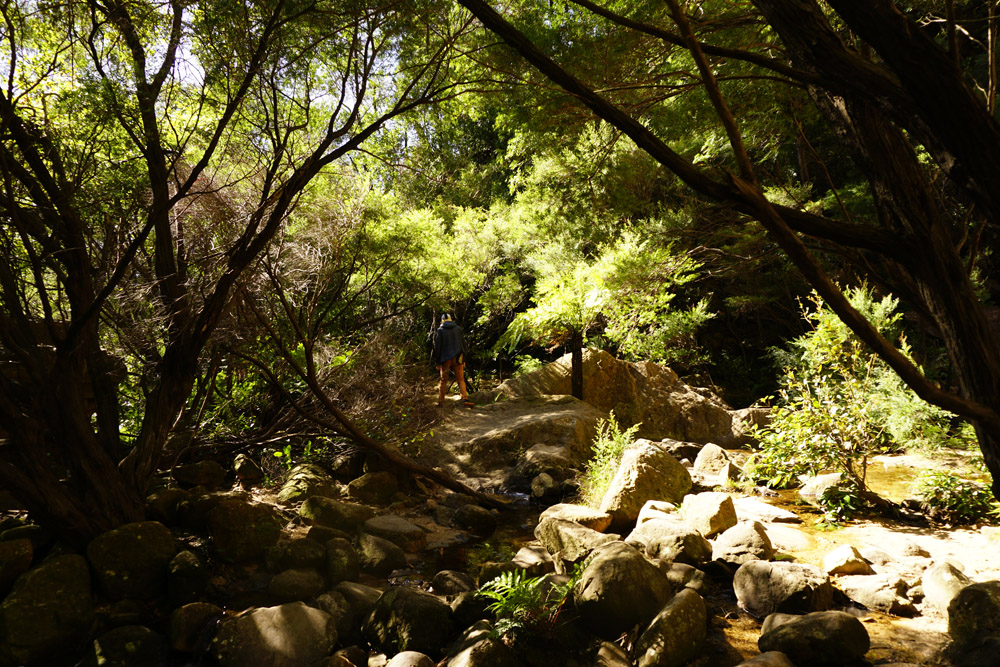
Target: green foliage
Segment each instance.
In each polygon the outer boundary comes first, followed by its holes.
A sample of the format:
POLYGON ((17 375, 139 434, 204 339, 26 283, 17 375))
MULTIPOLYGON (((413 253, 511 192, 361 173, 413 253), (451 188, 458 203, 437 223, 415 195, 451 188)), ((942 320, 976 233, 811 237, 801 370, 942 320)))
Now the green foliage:
POLYGON ((640 424, 636 424, 624 430, 620 426, 612 410, 607 420, 598 420, 597 431, 593 444, 593 453, 584 470, 580 490, 584 503, 595 508, 599 506, 616 472, 624 452, 632 443, 640 424))
POLYGON ((998 516, 998 505, 990 490, 986 485, 969 480, 945 471, 929 470, 923 472, 918 481, 918 493, 923 509, 935 519, 953 525, 972 524, 983 521, 991 522, 998 516))
MULTIPOLYGON (((868 458, 874 453, 947 442, 948 414, 921 402, 885 364, 868 350, 833 313, 814 296, 814 310, 805 315, 814 328, 809 333, 793 341, 788 351, 777 356, 784 362, 784 374, 770 425, 757 432, 762 448, 747 471, 750 476, 777 487, 789 486, 800 474, 814 474, 826 470, 838 470, 860 489, 864 490, 868 458)), ((910 355, 910 351, 900 327, 901 315, 896 312, 897 301, 889 296, 877 301, 866 288, 849 290, 850 301, 888 338, 897 340, 902 353, 910 355)))
POLYGON ((508 643, 514 644, 529 638, 544 638, 552 634, 565 601, 580 575, 582 567, 578 564, 569 580, 563 583, 555 583, 545 577, 527 577, 522 569, 505 572, 482 586, 478 595, 492 602, 487 607, 495 616, 494 632, 508 643))
POLYGON ((542 361, 529 355, 521 355, 516 357, 514 361, 515 365, 513 376, 518 377, 542 368, 544 364, 542 361))
POLYGON ((818 523, 821 527, 836 527, 845 521, 849 521, 868 508, 868 504, 864 499, 860 490, 857 485, 846 479, 843 483, 832 486, 825 491, 818 500, 820 507, 825 511, 818 523))

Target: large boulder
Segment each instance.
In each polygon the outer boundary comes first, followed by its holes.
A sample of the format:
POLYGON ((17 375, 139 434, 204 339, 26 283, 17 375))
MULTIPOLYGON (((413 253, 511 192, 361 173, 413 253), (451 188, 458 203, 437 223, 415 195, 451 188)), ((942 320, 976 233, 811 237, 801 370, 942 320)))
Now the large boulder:
POLYGON ((685 495, 681 508, 681 515, 684 521, 700 532, 704 537, 709 538, 730 528, 737 524, 737 517, 732 499, 729 494, 717 492, 705 492, 696 494, 685 495))
POLYGON ((650 563, 634 548, 621 542, 613 542, 596 549, 573 589, 573 598, 581 618, 595 634, 608 639, 614 639, 637 625, 646 626, 673 594, 672 588, 664 573, 650 563))
POLYGON ((108 597, 114 600, 151 598, 163 592, 167 585, 168 566, 177 551, 172 533, 162 523, 149 521, 127 524, 107 532, 93 539, 87 546, 87 558, 102 589, 108 597))
MULTIPOLYGON (((624 428, 639 423, 638 436, 658 440, 666 438, 704 443, 713 442, 725 445, 735 442, 732 419, 727 404, 705 390, 697 390, 683 383, 672 369, 649 362, 627 362, 616 359, 604 350, 586 349, 583 356, 583 400, 603 411, 613 411, 624 428)), ((502 383, 496 392, 512 398, 517 397, 571 393, 571 358, 568 353, 558 360, 539 369, 502 383)))
POLYGON ((635 522, 643 505, 650 500, 661 500, 679 504, 692 487, 692 481, 689 472, 668 452, 650 440, 638 440, 624 452, 618 468, 601 502, 600 511, 610 514, 612 518, 612 526, 621 526, 635 522))
POLYGON ((221 667, 295 667, 312 664, 331 654, 338 638, 334 619, 324 611, 310 607, 300 601, 273 607, 259 608, 221 623, 216 636, 212 643, 212 652, 221 667))
POLYGON ((961 647, 969 647, 978 644, 991 637, 995 638, 1000 637, 1000 580, 969 584, 958 592, 948 605, 948 632, 955 644, 961 647))
POLYGON ((398 491, 398 482, 396 476, 387 471, 376 471, 366 473, 350 482, 347 487, 348 495, 353 499, 359 502, 370 505, 387 505, 398 491))
POLYGON ((414 589, 403 587, 391 587, 382 593, 363 626, 364 635, 373 646, 391 655, 403 651, 417 651, 439 658, 449 641, 453 632, 450 607, 436 596, 414 589))
POLYGON ((323 577, 317 570, 310 568, 293 568, 279 573, 272 578, 268 585, 268 592, 276 601, 287 602, 302 600, 307 600, 316 596, 323 588, 325 583, 323 577))
POLYGON ((923 573, 921 582, 926 602, 943 612, 947 610, 952 600, 961 590, 972 583, 971 579, 964 574, 954 563, 946 561, 932 563, 923 573))
POLYGON ((912 616, 916 614, 916 610, 913 604, 907 597, 908 586, 907 582, 898 576, 887 574, 854 575, 842 576, 837 581, 837 586, 852 600, 864 606, 869 609, 898 616, 912 616))
POLYGON ((297 465, 291 469, 278 495, 277 501, 283 505, 287 505, 306 500, 314 496, 333 498, 341 495, 339 486, 329 473, 315 464, 306 463, 297 465))
POLYGON ((713 443, 707 443, 699 451, 693 463, 693 469, 706 475, 717 475, 730 461, 729 455, 723 448, 713 443))
POLYGON ((774 556, 774 548, 763 525, 757 521, 742 521, 721 534, 715 539, 712 550, 712 559, 740 565, 751 560, 771 560, 774 556))
POLYGON ((598 532, 604 532, 610 526, 611 516, 605 512, 601 512, 585 506, 564 503, 550 506, 539 515, 539 522, 543 521, 548 518, 554 518, 571 521, 598 532))
POLYGON ((601 533, 571 521, 550 517, 540 521, 534 531, 534 535, 542 544, 556 563, 556 567, 563 571, 566 564, 578 563, 588 556, 592 551, 601 545, 619 540, 620 535, 601 533))
POLYGON ((862 623, 853 615, 839 611, 821 611, 808 614, 781 624, 760 636, 758 646, 762 652, 775 651, 783 653, 796 665, 824 667, 841 667, 866 664, 863 659, 870 647, 870 638, 862 623))
POLYGON ((871 566, 853 545, 841 545, 824 556, 823 563, 823 568, 829 575, 868 575, 872 574, 871 566))
POLYGON ((420 527, 401 517, 394 515, 384 515, 371 518, 363 523, 362 528, 364 532, 390 541, 409 553, 417 553, 427 545, 427 533, 420 527))
POLYGON ((826 575, 814 566, 792 563, 755 560, 744 563, 735 573, 733 584, 739 606, 754 616, 763 617, 775 612, 792 613, 803 613, 830 609, 833 601, 833 588, 826 575))
POLYGON ((386 539, 365 533, 361 533, 358 542, 358 552, 361 570, 375 576, 386 577, 394 570, 407 568, 407 562, 405 552, 396 544, 386 539))
POLYGON ((712 546, 698 531, 682 521, 670 519, 653 519, 639 524, 627 537, 625 542, 639 549, 649 557, 658 559, 665 562, 677 562, 697 565, 710 559, 712 554, 712 546))
POLYGON ((360 558, 358 552, 348 540, 341 538, 334 538, 326 543, 327 559, 327 566, 326 570, 327 578, 331 584, 337 584, 343 581, 357 581, 360 575, 360 558))
POLYGON ((277 544, 268 551, 267 562, 274 571, 297 568, 321 567, 327 557, 323 542, 308 538, 295 538, 277 544))
POLYGON ((705 603, 701 596, 693 590, 686 588, 675 595, 663 608, 639 637, 635 649, 637 667, 678 667, 697 657, 701 652, 707 632, 707 611, 705 603))
POLYGON ((229 562, 242 562, 263 556, 277 541, 281 534, 283 522, 276 510, 270 505, 253 503, 237 499, 228 499, 220 502, 208 513, 208 523, 213 545, 220 558, 229 562))
POLYGON ((799 497, 806 502, 822 510, 821 499, 829 490, 836 489, 847 488, 848 482, 844 480, 842 473, 830 473, 822 474, 807 478, 804 482, 798 493, 799 497))
POLYGON ((94 607, 91 597, 89 568, 85 558, 77 555, 64 555, 51 558, 18 577, 12 590, 0 605, 0 665, 7 667, 20 665, 41 666, 67 664, 67 656, 77 655, 87 638, 94 620, 94 607))
POLYGON ((364 522, 374 517, 374 510, 362 505, 340 501, 320 496, 312 496, 305 501, 299 509, 300 516, 310 525, 320 525, 340 530, 350 534, 356 532, 364 522))

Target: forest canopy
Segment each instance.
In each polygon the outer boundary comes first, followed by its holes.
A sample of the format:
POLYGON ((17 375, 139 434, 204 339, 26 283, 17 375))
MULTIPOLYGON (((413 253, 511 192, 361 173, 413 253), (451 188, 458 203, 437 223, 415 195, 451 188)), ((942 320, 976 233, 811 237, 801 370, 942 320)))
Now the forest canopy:
POLYGON ((271 1, 9 3, 2 10, 0 73, 0 358, 0 483, 57 532, 80 541, 143 515, 143 502, 159 469, 192 447, 268 441, 283 433, 324 433, 372 446, 411 436, 432 417, 421 411, 429 331, 437 313, 452 311, 468 331, 473 371, 503 373, 566 349, 600 345, 625 358, 659 361, 716 386, 734 403, 746 406, 780 381, 767 350, 805 331, 797 301, 812 291, 923 400, 972 424, 993 478, 1000 473, 1000 353, 991 319, 993 241, 1000 208, 1000 130, 995 119, 997 18, 992 4, 955 6, 948 14, 927 3, 768 0, 690 3, 513 2, 494 7, 480 0, 373 2, 271 1), (883 335, 841 290, 865 282, 884 296, 895 295, 907 315, 908 347, 883 335))

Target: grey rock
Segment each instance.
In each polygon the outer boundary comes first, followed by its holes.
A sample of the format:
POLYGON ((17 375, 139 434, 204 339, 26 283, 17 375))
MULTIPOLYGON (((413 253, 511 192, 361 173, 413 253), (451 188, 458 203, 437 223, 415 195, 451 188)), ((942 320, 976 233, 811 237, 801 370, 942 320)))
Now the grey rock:
POLYGON ((741 564, 753 560, 771 560, 774 556, 774 549, 763 525, 757 521, 742 521, 724 532, 716 538, 713 545, 712 560, 719 560, 735 564, 741 564))
POLYGON ((765 653, 760 654, 741 663, 736 667, 795 667, 795 665, 790 661, 786 655, 778 651, 770 651, 765 653))
POLYGON ((388 576, 392 571, 407 568, 407 562, 405 552, 394 543, 381 537, 363 533, 359 536, 358 545, 358 554, 362 571, 381 577, 388 576))
POLYGON ((281 518, 271 505, 263 504, 255 504, 234 498, 220 501, 207 515, 213 545, 220 558, 229 562, 242 562, 263 556, 277 541, 281 533, 283 522, 281 518))
POLYGON ((948 605, 948 633, 959 647, 968 647, 982 642, 990 637, 1000 638, 1000 580, 969 584, 959 591, 948 605))
POLYGON ((233 465, 234 472, 238 480, 247 485, 253 485, 259 483, 264 479, 265 475, 264 471, 258 463, 245 454, 241 453, 235 457, 233 465))
POLYGON ((127 598, 136 599, 152 598, 165 590, 167 581, 168 565, 177 551, 173 536, 169 529, 159 522, 148 521, 127 524, 96 537, 87 545, 87 558, 102 589, 109 598, 116 600, 127 598))
POLYGON ((856 617, 841 611, 822 611, 806 614, 800 618, 781 625, 760 637, 758 644, 761 651, 778 651, 786 655, 794 664, 822 667, 842 667, 846 665, 861 664, 870 647, 870 640, 866 629, 856 617))
POLYGON ((601 502, 600 511, 606 512, 612 516, 612 526, 627 525, 636 520, 643 505, 650 500, 663 500, 679 504, 692 487, 691 475, 668 451, 647 440, 638 440, 624 452, 620 465, 601 502))
POLYGON ((268 586, 268 591, 277 601, 288 602, 300 600, 307 600, 316 596, 323 588, 325 583, 322 575, 313 568, 296 568, 283 571, 272 578, 268 586))
POLYGON ((660 519, 681 520, 678 506, 670 502, 657 500, 650 500, 643 505, 636 520, 637 525, 653 519, 660 519))
POLYGON ((664 519, 654 519, 638 525, 627 537, 625 542, 640 549, 650 558, 655 558, 668 562, 678 562, 697 565, 708 560, 712 553, 712 546, 697 530, 680 521, 664 519))
POLYGON ((594 660, 593 667, 632 667, 633 664, 626 651, 616 644, 609 641, 602 641, 598 649, 594 660))
POLYGON ((154 667, 165 664, 168 645, 167 638, 143 626, 137 625, 127 625, 110 630, 94 640, 92 656, 97 664, 103 667, 154 667))
POLYGON ((475 590, 476 584, 472 577, 462 572, 454 570, 442 570, 435 575, 431 582, 431 591, 437 595, 454 595, 475 590))
POLYGON ((798 492, 799 497, 814 506, 820 507, 820 500, 825 493, 829 490, 837 487, 841 487, 847 484, 843 479, 841 473, 829 473, 808 478, 798 492))
POLYGON ((541 546, 527 545, 520 548, 511 562, 519 568, 524 569, 528 577, 537 577, 555 571, 555 563, 552 558, 547 549, 541 546))
POLYGON ((469 627, 448 651, 447 667, 521 667, 522 663, 517 659, 513 653, 500 639, 496 637, 491 624, 487 620, 482 620, 469 627))
POLYGON ((198 653, 207 649, 218 623, 225 615, 224 610, 212 604, 204 602, 193 602, 177 608, 171 613, 169 628, 170 645, 172 650, 182 653, 198 653))
POLYGON ((703 446, 694 461, 693 468, 700 472, 708 474, 718 474, 726 464, 730 462, 730 458, 724 449, 713 443, 709 443, 703 446))
POLYGON ((401 517, 393 515, 384 515, 371 518, 363 523, 363 532, 389 540, 409 553, 417 553, 426 546, 427 540, 426 533, 418 526, 401 517))
POLYGON ((793 512, 772 505, 759 499, 750 497, 740 497, 734 499, 734 505, 736 509, 738 520, 755 520, 766 524, 775 523, 801 523, 801 518, 793 512))
POLYGON ((279 492, 277 499, 280 505, 288 505, 306 500, 312 497, 319 497, 334 498, 341 495, 340 489, 331 475, 318 465, 307 463, 294 466, 289 472, 279 492))
POLYGON ((414 651, 404 651, 392 657, 387 664, 387 667, 436 667, 436 663, 428 655, 414 651))
POLYGON ((327 567, 326 571, 327 577, 331 584, 335 584, 345 581, 357 581, 360 575, 360 559, 356 550, 348 541, 341 538, 336 538, 329 541, 326 546, 327 556, 327 567))
POLYGON ((312 496, 303 503, 299 510, 299 514, 311 525, 321 525, 343 531, 350 534, 356 532, 364 522, 374 517, 374 511, 362 505, 340 501, 320 496, 312 496))
POLYGON ((840 577, 837 581, 837 585, 850 599, 863 605, 869 609, 892 615, 909 617, 916 615, 917 611, 913 604, 907 597, 908 586, 906 581, 897 576, 889 574, 877 575, 852 575, 840 577))
POLYGON ((331 535, 325 540, 319 541, 309 538, 296 538, 284 542, 280 542, 270 549, 267 558, 269 565, 273 570, 278 571, 296 568, 320 568, 326 560, 326 550, 323 543, 335 537, 343 537, 343 535, 331 535))
POLYGON ((221 486, 225 480, 226 470, 218 463, 209 459, 175 467, 171 473, 174 480, 183 486, 191 487, 202 486, 212 490, 221 486))
POLYGON ((562 485, 548 473, 543 472, 533 478, 530 485, 532 496, 535 500, 546 501, 557 500, 561 495, 562 489, 562 485))
POLYGON ((556 564, 556 571, 564 571, 566 564, 573 564, 581 561, 600 545, 619 540, 619 536, 614 534, 601 533, 582 526, 574 522, 555 518, 548 518, 539 522, 534 531, 535 536, 551 555, 556 564))
POLYGON ((209 572, 200 558, 192 551, 185 550, 177 553, 170 561, 167 568, 167 592, 171 605, 177 607, 188 603, 197 601, 207 588, 209 581, 209 572))
POLYGON ((50 558, 20 576, 11 591, 0 605, 0 664, 13 665, 40 665, 57 664, 64 656, 77 654, 89 635, 94 619, 94 609, 91 597, 89 568, 85 559, 77 555, 64 555, 50 558))
POLYGON ((833 588, 825 574, 815 567, 796 563, 770 562, 757 560, 744 563, 735 573, 733 584, 739 606, 754 616, 763 617, 775 612, 796 613, 827 610, 833 603, 833 588))
POLYGON ((872 573, 871 567, 856 548, 850 545, 843 545, 826 554, 823 560, 823 568, 828 574, 851 575, 867 575, 872 573))
POLYGON ((697 592, 685 588, 675 595, 656 616, 637 641, 635 649, 637 667, 678 667, 699 656, 705 641, 707 630, 707 609, 704 601, 697 592))
POLYGON ((456 527, 466 530, 483 537, 491 535, 496 529, 498 522, 497 516, 488 510, 475 504, 469 503, 456 508, 453 517, 453 523, 456 527))
POLYGON ((372 505, 387 505, 398 491, 398 483, 395 475, 387 471, 379 471, 366 473, 350 482, 347 487, 348 495, 359 502, 372 505))
POLYGON ((648 561, 634 548, 621 542, 613 542, 596 549, 573 589, 573 598, 581 618, 591 631, 606 639, 614 639, 637 625, 646 626, 674 593, 665 575, 648 561))
POLYGON ((598 511, 588 507, 572 504, 563 503, 549 506, 539 515, 539 522, 549 518, 556 518, 577 523, 587 528, 603 533, 610 525, 612 517, 607 513, 598 511))
POLYGON ((322 610, 310 607, 300 601, 273 607, 259 608, 221 623, 216 636, 212 643, 212 653, 222 667, 245 667, 249 665, 272 667, 297 667, 318 661, 332 652, 337 640, 337 633, 334 619, 322 610))
POLYGON ((453 632, 450 607, 434 595, 413 589, 401 587, 392 587, 385 590, 378 600, 363 626, 364 635, 375 648, 391 654, 403 651, 416 651, 439 657, 443 648, 447 645, 453 632))
POLYGON ((923 572, 921 583, 926 601, 942 612, 947 610, 953 598, 964 588, 973 582, 967 576, 953 564, 949 562, 935 562, 923 572))
POLYGON ((709 538, 730 528, 737 524, 737 517, 732 499, 728 494, 716 492, 704 492, 696 494, 690 494, 684 497, 680 512, 684 522, 690 525, 701 533, 704 537, 709 538))

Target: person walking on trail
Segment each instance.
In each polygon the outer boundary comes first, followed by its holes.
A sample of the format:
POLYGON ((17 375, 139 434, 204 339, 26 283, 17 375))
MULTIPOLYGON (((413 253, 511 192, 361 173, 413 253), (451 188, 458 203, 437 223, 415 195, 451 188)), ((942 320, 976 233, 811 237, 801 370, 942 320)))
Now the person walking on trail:
POLYGON ((446 393, 449 383, 449 372, 454 372, 464 405, 471 408, 475 405, 468 397, 464 376, 464 359, 466 351, 462 329, 454 322, 450 314, 442 314, 441 323, 435 333, 432 357, 440 374, 438 406, 443 406, 446 393))

